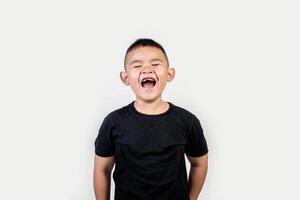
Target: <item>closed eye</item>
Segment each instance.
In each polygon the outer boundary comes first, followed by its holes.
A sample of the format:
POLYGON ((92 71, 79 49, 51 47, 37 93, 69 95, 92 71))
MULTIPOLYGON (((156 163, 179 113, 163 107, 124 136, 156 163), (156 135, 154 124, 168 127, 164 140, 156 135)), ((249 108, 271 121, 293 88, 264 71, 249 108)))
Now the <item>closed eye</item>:
POLYGON ((138 68, 142 66, 141 65, 138 65, 134 66, 134 68, 138 68))
POLYGON ((161 64, 158 63, 154 63, 156 64, 152 64, 152 66, 157 66, 161 64))

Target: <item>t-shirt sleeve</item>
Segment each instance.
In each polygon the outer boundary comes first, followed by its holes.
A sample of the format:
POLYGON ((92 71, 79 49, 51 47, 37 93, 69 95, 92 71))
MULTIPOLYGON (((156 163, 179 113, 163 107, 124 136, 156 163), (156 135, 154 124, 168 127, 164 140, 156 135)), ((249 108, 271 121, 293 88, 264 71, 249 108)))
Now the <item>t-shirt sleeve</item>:
POLYGON ((189 156, 196 157, 202 156, 208 153, 208 149, 205 137, 204 136, 202 127, 199 120, 196 116, 194 116, 190 128, 188 129, 187 138, 187 142, 185 148, 185 154, 189 156))
POLYGON ((114 127, 109 117, 107 116, 103 121, 99 129, 98 134, 94 143, 95 147, 95 154, 99 156, 105 157, 112 156, 115 154, 115 144, 112 137, 113 127, 114 127))

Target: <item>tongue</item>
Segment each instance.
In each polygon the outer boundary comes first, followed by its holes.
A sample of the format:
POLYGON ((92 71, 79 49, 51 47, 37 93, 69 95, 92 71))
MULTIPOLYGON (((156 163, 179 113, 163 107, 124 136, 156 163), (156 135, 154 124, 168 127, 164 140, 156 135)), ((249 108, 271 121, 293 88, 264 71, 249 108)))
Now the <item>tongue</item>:
POLYGON ((155 85, 151 82, 147 82, 143 84, 143 87, 150 88, 151 88, 155 85))

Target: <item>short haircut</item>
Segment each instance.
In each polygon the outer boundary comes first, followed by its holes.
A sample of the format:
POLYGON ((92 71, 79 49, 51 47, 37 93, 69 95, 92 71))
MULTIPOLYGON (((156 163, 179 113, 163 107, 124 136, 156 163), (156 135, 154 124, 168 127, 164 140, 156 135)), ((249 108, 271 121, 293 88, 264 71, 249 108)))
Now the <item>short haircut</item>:
POLYGON ((129 46, 126 52, 124 59, 124 68, 126 68, 126 59, 129 52, 135 48, 140 47, 155 47, 161 50, 164 54, 167 60, 167 64, 169 67, 169 61, 166 53, 163 47, 157 42, 151 39, 147 38, 140 38, 138 39, 133 43, 129 46))

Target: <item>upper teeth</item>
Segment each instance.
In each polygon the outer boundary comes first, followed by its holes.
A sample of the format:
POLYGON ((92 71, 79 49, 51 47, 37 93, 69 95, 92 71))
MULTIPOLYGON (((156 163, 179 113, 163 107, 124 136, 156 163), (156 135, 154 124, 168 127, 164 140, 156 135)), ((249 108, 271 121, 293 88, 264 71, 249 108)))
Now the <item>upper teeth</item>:
POLYGON ((156 81, 152 78, 146 78, 141 81, 143 82, 149 80, 154 81, 156 81))

